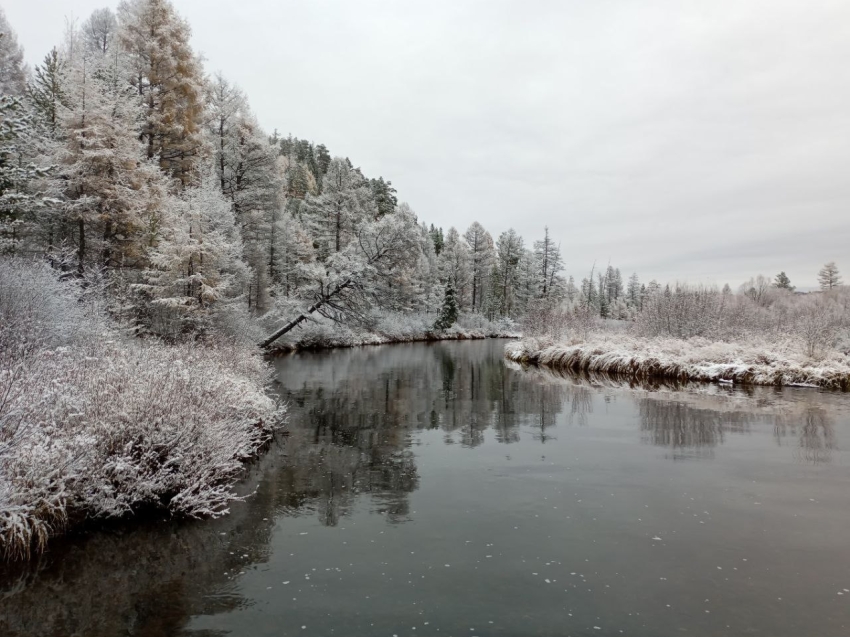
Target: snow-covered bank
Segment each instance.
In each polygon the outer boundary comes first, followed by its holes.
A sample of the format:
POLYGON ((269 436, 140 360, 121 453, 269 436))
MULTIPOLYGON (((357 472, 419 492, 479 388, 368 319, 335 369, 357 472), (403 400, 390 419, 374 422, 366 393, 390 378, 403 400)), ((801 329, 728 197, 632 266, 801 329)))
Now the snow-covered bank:
POLYGON ((43 550, 48 539, 88 519, 115 518, 153 509, 194 517, 225 514, 233 485, 242 474, 243 462, 259 454, 282 421, 279 410, 263 390, 270 371, 260 357, 241 348, 184 346, 114 342, 80 347, 63 347, 42 351, 19 366, 0 371, 4 399, 0 412, 3 427, 0 445, 0 552, 7 558, 20 558, 43 550))
POLYGON ((233 498, 231 488, 242 474, 244 461, 258 455, 284 420, 282 411, 265 391, 272 370, 255 349, 225 342, 169 344, 124 336, 99 308, 100 295, 89 286, 60 280, 60 273, 42 263, 19 260, 0 261, 0 517, 0 559, 24 558, 43 550, 50 539, 87 520, 117 518, 152 510, 193 517, 222 515, 233 498))
POLYGON ((685 380, 782 386, 799 385, 848 390, 850 386, 850 356, 834 350, 816 361, 800 354, 803 348, 796 341, 739 343, 716 342, 701 338, 681 339, 654 337, 639 337, 627 334, 591 334, 588 339, 569 343, 555 343, 548 339, 528 338, 506 345, 505 355, 509 360, 561 369, 622 375, 636 378, 659 377, 685 380))
POLYGON ((433 330, 435 315, 427 314, 412 316, 390 314, 381 317, 369 328, 360 328, 336 324, 326 320, 319 320, 291 332, 272 345, 271 352, 287 352, 306 349, 325 349, 426 341, 461 340, 472 340, 490 338, 520 338, 521 336, 512 323, 507 321, 491 322, 478 315, 462 315, 456 324, 445 330, 433 330))

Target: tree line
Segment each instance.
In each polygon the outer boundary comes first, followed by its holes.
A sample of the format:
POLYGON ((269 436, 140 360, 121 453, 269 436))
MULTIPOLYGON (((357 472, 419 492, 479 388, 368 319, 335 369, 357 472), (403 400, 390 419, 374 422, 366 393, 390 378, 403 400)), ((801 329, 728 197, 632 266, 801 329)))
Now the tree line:
POLYGON ((5 254, 44 258, 70 276, 85 278, 95 273, 110 280, 111 311, 132 323, 139 331, 171 336, 208 330, 225 320, 232 326, 258 319, 275 334, 316 314, 338 321, 367 323, 379 311, 439 313, 438 327, 447 327, 446 303, 458 312, 479 313, 491 319, 520 317, 532 302, 558 303, 568 294, 559 247, 545 229, 543 238, 529 245, 512 229, 495 238, 477 221, 463 231, 426 226, 383 177, 369 178, 347 158, 333 156, 325 145, 261 130, 244 92, 221 74, 208 75, 189 43, 190 27, 168 0, 126 0, 116 10, 101 9, 68 27, 63 40, 29 73, 23 62, 23 52, 4 16, 0 15, 0 251, 5 254))

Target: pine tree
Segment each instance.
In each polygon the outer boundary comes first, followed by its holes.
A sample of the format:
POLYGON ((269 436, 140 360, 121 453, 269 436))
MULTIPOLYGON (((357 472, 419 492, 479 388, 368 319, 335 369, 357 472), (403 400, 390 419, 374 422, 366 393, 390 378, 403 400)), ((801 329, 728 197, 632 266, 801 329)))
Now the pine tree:
POLYGON ((398 202, 396 194, 397 192, 390 181, 385 181, 382 176, 377 179, 372 179, 369 181, 379 217, 394 212, 398 202))
POLYGON ((450 279, 446 284, 443 303, 438 317, 434 325, 434 329, 438 331, 443 331, 449 329, 457 320, 459 312, 457 300, 454 288, 450 279))
POLYGON ((795 287, 791 285, 789 277, 788 277, 783 270, 782 272, 775 276, 774 287, 785 290, 789 291, 793 291, 795 287))
POLYGON ((45 57, 41 64, 35 67, 34 78, 27 88, 30 98, 39 117, 51 136, 56 137, 62 110, 70 105, 67 93, 67 63, 60 55, 58 49, 54 47, 45 57))

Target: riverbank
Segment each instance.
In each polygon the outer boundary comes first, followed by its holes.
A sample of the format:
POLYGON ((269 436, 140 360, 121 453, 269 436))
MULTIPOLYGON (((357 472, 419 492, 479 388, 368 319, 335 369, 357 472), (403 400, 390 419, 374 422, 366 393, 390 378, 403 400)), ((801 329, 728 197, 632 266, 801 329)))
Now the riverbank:
POLYGON ((639 337, 626 334, 596 334, 586 340, 568 343, 554 343, 546 339, 528 338, 506 345, 505 358, 516 362, 576 371, 614 374, 638 379, 655 377, 679 380, 776 386, 807 386, 833 389, 850 390, 850 357, 837 351, 830 351, 817 360, 802 356, 800 344, 793 340, 744 344, 710 341, 700 338, 684 339, 639 337))
POLYGON ((390 314, 380 318, 371 328, 359 328, 332 323, 326 320, 319 320, 284 336, 269 347, 270 353, 284 353, 302 350, 316 350, 402 343, 465 340, 477 340, 489 338, 522 338, 512 323, 487 321, 479 315, 461 315, 457 324, 445 330, 433 331, 435 316, 426 314, 414 317, 390 314))
POLYGON ((0 261, 0 416, 0 560, 25 559, 43 551, 51 539, 91 521, 127 518, 153 512, 189 517, 215 517, 225 514, 234 496, 231 489, 243 475, 245 462, 257 457, 283 423, 284 412, 267 392, 273 371, 256 348, 221 338, 170 344, 132 336, 105 312, 97 289, 74 280, 61 281, 61 274, 43 263, 18 260, 0 261))
POLYGON ((271 370, 257 353, 235 346, 164 345, 159 343, 107 341, 42 350, 3 371, 2 437, 0 441, 0 557, 19 560, 44 551, 49 540, 89 521, 130 517, 142 512, 161 511, 173 516, 216 517, 227 513, 233 486, 243 474, 244 463, 258 455, 283 423, 283 413, 265 391, 271 370))

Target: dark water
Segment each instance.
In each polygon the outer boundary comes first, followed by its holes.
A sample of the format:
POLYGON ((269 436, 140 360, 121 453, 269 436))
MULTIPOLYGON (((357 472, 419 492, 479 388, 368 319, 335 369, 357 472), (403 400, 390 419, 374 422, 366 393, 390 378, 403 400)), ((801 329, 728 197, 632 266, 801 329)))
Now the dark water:
POLYGON ((291 432, 257 466, 242 491, 255 493, 222 520, 113 529, 57 545, 37 566, 0 572, 0 635, 84 635, 395 636, 739 635, 840 637, 850 632, 850 396, 803 389, 745 391, 717 386, 621 386, 607 379, 566 378, 505 365, 501 340, 388 346, 295 355, 277 360, 281 394, 290 402, 291 432))

